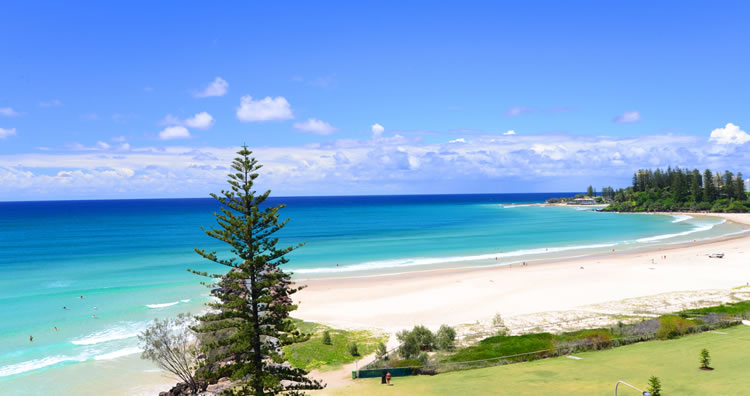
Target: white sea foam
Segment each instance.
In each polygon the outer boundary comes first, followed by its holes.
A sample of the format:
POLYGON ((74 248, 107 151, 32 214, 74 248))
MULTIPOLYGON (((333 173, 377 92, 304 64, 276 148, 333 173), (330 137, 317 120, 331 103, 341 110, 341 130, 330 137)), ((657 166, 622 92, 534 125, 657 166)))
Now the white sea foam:
POLYGON ((149 304, 145 306, 152 309, 164 308, 165 307, 173 306, 179 304, 179 300, 174 302, 157 304, 149 304))
POLYGON ((692 216, 684 215, 673 215, 674 219, 675 218, 672 222, 673 223, 678 223, 687 220, 692 219, 692 216))
POLYGON ((187 303, 191 301, 190 299, 183 299, 181 300, 180 301, 180 302, 185 303, 187 303))
POLYGON ((138 347, 130 347, 107 353, 95 356, 93 360, 110 360, 139 353, 143 350, 138 347))
POLYGON ((83 357, 74 357, 62 355, 58 355, 56 356, 51 356, 40 359, 37 359, 10 365, 0 367, 0 377, 10 376, 27 372, 69 361, 82 361, 86 359, 83 357))
POLYGON ((105 330, 93 333, 83 338, 72 341, 73 344, 78 345, 93 345, 116 340, 120 340, 135 337, 147 328, 149 322, 128 322, 116 327, 110 328, 105 330))
POLYGON ((301 269, 293 270, 298 274, 325 273, 332 273, 351 272, 404 267, 430 265, 449 263, 499 259, 503 258, 546 254, 572 250, 593 249, 616 246, 616 243, 605 243, 607 244, 584 245, 545 248, 525 249, 501 253, 493 253, 469 256, 437 257, 426 257, 375 261, 332 268, 323 268, 301 269))
POLYGON ((717 225, 722 224, 727 220, 721 219, 723 220, 717 223, 700 225, 690 230, 678 233, 660 235, 649 237, 637 239, 636 242, 642 242, 640 243, 648 242, 652 242, 661 240, 668 239, 691 234, 710 230, 717 225))

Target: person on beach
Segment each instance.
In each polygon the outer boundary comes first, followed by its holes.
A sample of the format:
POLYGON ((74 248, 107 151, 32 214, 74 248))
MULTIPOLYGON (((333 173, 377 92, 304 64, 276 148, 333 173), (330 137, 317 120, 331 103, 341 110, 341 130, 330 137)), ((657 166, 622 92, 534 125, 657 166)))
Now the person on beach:
POLYGON ((384 369, 381 374, 381 384, 386 384, 386 372, 384 369))
POLYGON ((388 372, 386 374, 386 381, 387 385, 391 385, 390 381, 391 379, 391 374, 392 373, 388 372))

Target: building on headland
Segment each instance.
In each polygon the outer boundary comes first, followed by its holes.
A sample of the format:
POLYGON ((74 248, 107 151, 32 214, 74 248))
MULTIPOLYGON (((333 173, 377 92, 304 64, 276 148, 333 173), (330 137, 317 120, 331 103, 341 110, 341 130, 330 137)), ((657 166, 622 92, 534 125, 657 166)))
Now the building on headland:
POLYGON ((571 205, 595 205, 596 203, 595 199, 589 198, 577 198, 570 201, 568 201, 567 204, 571 205))

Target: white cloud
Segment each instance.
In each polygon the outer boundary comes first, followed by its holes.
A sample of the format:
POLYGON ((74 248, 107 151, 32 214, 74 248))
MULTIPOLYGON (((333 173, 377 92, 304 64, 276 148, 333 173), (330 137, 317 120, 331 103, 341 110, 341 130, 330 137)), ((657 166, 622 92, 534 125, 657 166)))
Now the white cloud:
POLYGON ((331 134, 338 129, 328 123, 314 118, 310 118, 303 122, 295 122, 293 125, 294 128, 302 131, 309 132, 321 135, 327 135, 331 134))
POLYGON ((293 118, 293 116, 290 105, 284 97, 279 96, 275 98, 268 96, 260 100, 253 100, 249 94, 241 98, 241 103, 236 112, 237 118, 243 122, 267 121, 274 120, 285 120, 293 118))
POLYGON ((619 123, 633 123, 638 122, 642 120, 640 112, 636 111, 629 111, 621 114, 614 118, 612 122, 619 123))
POLYGON ((450 140, 449 143, 466 143, 466 142, 465 138, 456 138, 458 139, 450 140))
POLYGON ((58 107, 62 106, 62 102, 61 101, 57 99, 52 99, 54 100, 44 101, 40 102, 38 106, 48 108, 53 107, 58 107))
POLYGON ((374 137, 380 137, 384 131, 384 127, 378 123, 376 123, 371 126, 371 131, 374 137))
POLYGON ((107 143, 102 141, 98 141, 96 145, 102 149, 106 150, 110 148, 110 145, 107 143))
POLYGON ((507 136, 511 135, 515 135, 517 133, 513 130, 509 130, 502 134, 507 136))
POLYGON ((209 113, 205 112, 201 112, 196 114, 192 117, 185 120, 184 125, 188 127, 200 129, 207 129, 211 128, 214 124, 215 120, 209 113))
POLYGON ((229 86, 228 82, 224 80, 220 77, 216 77, 214 81, 212 82, 202 91, 194 94, 194 96, 198 98, 209 97, 213 97, 224 96, 227 92, 229 86))
POLYGON ((0 139, 4 139, 8 137, 16 134, 16 129, 14 128, 8 129, 0 128, 0 139))
POLYGON ((185 138, 190 138, 190 134, 188 129, 182 126, 171 126, 166 128, 159 133, 159 138, 162 140, 180 139, 185 138))
POLYGON ((16 116, 21 114, 19 113, 12 108, 10 107, 6 107, 4 108, 0 108, 0 116, 4 116, 11 117, 16 116))
POLYGON ((126 140, 127 139, 123 136, 117 136, 110 139, 114 142, 125 142, 126 140))
POLYGON ((727 123, 725 127, 715 129, 711 132, 709 140, 718 144, 725 145, 731 144, 740 145, 750 141, 750 134, 746 133, 745 131, 741 130, 739 126, 732 123, 727 123))

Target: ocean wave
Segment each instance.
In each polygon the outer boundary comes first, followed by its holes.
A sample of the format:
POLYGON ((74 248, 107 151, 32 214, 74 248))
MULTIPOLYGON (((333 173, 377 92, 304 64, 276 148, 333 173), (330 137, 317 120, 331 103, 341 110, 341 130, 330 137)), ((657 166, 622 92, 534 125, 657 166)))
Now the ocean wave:
POLYGON ((135 337, 146 329, 148 322, 131 322, 120 326, 93 333, 80 339, 72 341, 73 344, 78 345, 92 345, 135 337))
POLYGON ((687 220, 692 219, 692 216, 684 215, 673 215, 674 219, 675 218, 672 222, 673 223, 678 223, 687 220))
POLYGON ((110 360, 130 355, 137 354, 143 351, 138 347, 130 347, 107 353, 95 356, 93 360, 110 360))
POLYGON ((179 300, 174 302, 157 304, 147 304, 146 307, 153 309, 163 308, 166 307, 173 306, 179 304, 179 300))
POLYGON ((373 261, 364 263, 331 268, 296 269, 292 271, 298 274, 333 273, 351 272, 404 267, 429 265, 458 262, 462 262, 488 260, 529 255, 536 255, 553 253, 565 251, 587 249, 593 249, 616 246, 618 243, 604 243, 606 244, 584 245, 545 248, 525 249, 500 253, 495 253, 467 256, 439 257, 429 258, 430 257, 373 261))
POLYGON ((687 235, 694 233, 706 231, 711 230, 715 225, 723 224, 726 220, 722 219, 720 222, 711 224, 706 224, 698 226, 690 230, 678 233, 666 234, 649 237, 637 239, 636 242, 642 242, 640 243, 648 242, 652 242, 687 235))
POLYGON ((84 361, 85 357, 74 357, 62 355, 55 356, 51 356, 40 359, 37 359, 1 367, 0 368, 0 377, 10 376, 27 372, 69 361, 84 361))

